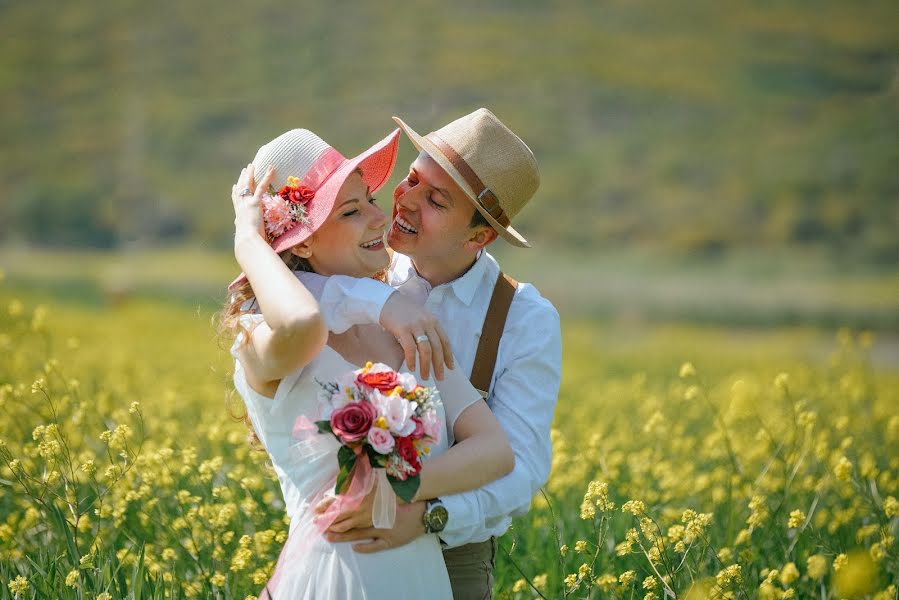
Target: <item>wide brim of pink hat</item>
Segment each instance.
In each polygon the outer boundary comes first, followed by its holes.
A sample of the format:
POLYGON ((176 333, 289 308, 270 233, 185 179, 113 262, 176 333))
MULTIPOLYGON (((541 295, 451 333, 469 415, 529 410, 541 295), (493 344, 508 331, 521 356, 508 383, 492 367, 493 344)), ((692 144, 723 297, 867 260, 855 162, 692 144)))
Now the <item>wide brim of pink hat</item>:
MULTIPOLYGON (((315 192, 315 196, 307 205, 308 223, 299 223, 270 243, 274 251, 280 253, 306 240, 326 221, 332 210, 338 193, 348 177, 357 169, 361 171, 363 180, 372 195, 385 184, 390 176, 396 161, 401 129, 397 129, 367 150, 353 158, 343 160, 315 192)), ((232 289, 247 279, 243 272, 228 287, 232 289)))

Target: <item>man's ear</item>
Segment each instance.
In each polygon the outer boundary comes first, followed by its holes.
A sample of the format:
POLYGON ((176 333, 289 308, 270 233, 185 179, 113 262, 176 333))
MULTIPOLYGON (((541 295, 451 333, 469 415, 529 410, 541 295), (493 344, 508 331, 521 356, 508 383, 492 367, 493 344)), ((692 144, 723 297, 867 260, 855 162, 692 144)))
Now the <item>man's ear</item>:
POLYGON ((486 247, 496 240, 498 236, 497 232, 491 227, 481 225, 472 230, 472 233, 464 245, 468 249, 474 252, 476 252, 486 247))
POLYGON ((290 248, 290 252, 294 255, 308 260, 313 254, 312 244, 314 236, 310 236, 310 238, 290 248))

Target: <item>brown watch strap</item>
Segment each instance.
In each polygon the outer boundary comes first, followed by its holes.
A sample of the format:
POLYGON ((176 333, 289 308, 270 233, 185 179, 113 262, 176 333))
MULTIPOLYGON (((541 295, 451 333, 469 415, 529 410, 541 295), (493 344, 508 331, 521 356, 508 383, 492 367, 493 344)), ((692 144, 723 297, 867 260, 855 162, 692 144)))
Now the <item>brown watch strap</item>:
POLYGON ((477 203, 494 219, 504 227, 509 227, 510 220, 503 210, 494 194, 482 181, 460 154, 434 132, 427 136, 428 140, 435 144, 466 181, 475 193, 477 203))
POLYGON ((473 386, 481 392, 483 397, 487 398, 495 366, 499 344, 508 314, 517 286, 517 281, 500 272, 494 288, 482 328, 480 339, 473 366, 470 380, 473 386))

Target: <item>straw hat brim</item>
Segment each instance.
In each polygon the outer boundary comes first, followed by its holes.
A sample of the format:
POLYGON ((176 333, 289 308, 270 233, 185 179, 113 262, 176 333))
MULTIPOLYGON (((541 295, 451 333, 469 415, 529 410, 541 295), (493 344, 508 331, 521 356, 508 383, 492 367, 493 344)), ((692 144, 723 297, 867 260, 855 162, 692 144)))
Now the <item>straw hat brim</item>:
MULTIPOLYGON (((373 194, 387 182, 394 167, 397 156, 400 130, 396 129, 382 140, 364 152, 351 159, 345 159, 323 183, 316 191, 315 196, 309 204, 309 223, 298 223, 291 229, 271 242, 271 246, 276 253, 282 252, 306 240, 326 221, 332 210, 338 193, 350 174, 360 168, 365 183, 369 188, 369 193, 373 194)), ((231 289, 246 279, 245 273, 241 273, 228 287, 231 289)))
POLYGON ((510 225, 507 227, 502 225, 485 210, 476 199, 477 195, 465 179, 438 147, 426 138, 420 135, 398 117, 394 116, 393 120, 397 123, 417 149, 426 153, 446 172, 463 191, 468 199, 474 207, 487 220, 500 236, 513 245, 520 247, 530 247, 528 241, 510 225))

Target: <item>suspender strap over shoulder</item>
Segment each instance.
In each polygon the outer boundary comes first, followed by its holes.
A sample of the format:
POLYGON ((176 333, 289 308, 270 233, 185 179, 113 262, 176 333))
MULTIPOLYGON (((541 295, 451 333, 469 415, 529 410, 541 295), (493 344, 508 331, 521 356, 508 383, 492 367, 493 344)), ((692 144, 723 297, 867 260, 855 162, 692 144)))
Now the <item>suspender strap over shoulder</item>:
POLYGON ((517 281, 504 274, 500 273, 494 288, 482 328, 480 339, 473 366, 470 380, 473 386, 480 391, 485 398, 489 390, 494 370, 500 341, 508 314, 517 286, 517 281))

